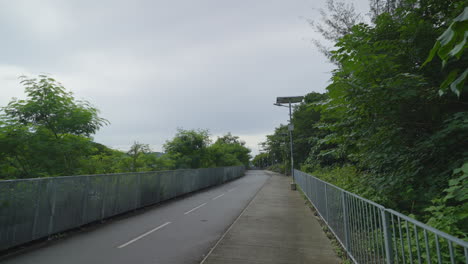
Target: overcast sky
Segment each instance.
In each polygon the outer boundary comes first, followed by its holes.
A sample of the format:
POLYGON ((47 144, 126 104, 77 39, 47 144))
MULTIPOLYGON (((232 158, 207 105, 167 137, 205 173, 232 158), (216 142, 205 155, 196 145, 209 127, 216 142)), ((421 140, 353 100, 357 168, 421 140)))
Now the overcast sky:
MULTIPOLYGON (((324 92, 333 68, 310 41, 321 37, 308 25, 307 19, 319 18, 319 9, 325 7, 325 0, 174 0, 170 1, 64 0, 53 1, 45 0, 0 0, 0 106, 4 106, 14 97, 24 98, 23 87, 19 84, 18 76, 48 73, 58 80, 78 98, 87 100, 101 110, 101 115, 112 123, 101 129, 94 137, 96 141, 114 148, 127 149, 135 141, 150 144, 155 151, 161 151, 165 141, 172 138, 178 128, 191 129, 208 129, 214 138, 228 132, 241 137, 256 155, 258 144, 280 124, 288 121, 287 109, 273 106, 277 96, 303 95, 310 92, 324 92)), ((360 11, 367 9, 367 0, 352 1, 360 11)))

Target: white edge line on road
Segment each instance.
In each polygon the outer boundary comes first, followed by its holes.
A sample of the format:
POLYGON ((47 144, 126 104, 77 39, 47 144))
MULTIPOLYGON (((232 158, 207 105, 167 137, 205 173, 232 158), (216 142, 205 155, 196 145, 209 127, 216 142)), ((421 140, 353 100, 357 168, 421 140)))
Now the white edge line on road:
POLYGON ((230 189, 226 192, 230 192, 234 190, 236 188, 231 188, 233 189, 230 189))
POLYGON ((117 247, 120 249, 127 246, 128 245, 156 231, 170 224, 171 224, 171 222, 167 222, 163 224, 141 235, 117 247))
POLYGON ((227 234, 233 227, 238 221, 245 212, 250 206, 251 204, 255 199, 257 195, 263 188, 271 177, 271 175, 270 174, 268 178, 263 184, 254 195, 253 197, 248 204, 241 213, 235 220, 231 225, 225 232, 217 242, 210 250, 204 258, 199 264, 203 264, 214 250, 227 234))
POLYGON ((205 205, 207 204, 205 203, 202 204, 184 213, 184 215, 186 215, 196 210, 205 205))
POLYGON ((224 193, 222 194, 217 196, 211 199, 214 200, 215 200, 225 195, 224 193))

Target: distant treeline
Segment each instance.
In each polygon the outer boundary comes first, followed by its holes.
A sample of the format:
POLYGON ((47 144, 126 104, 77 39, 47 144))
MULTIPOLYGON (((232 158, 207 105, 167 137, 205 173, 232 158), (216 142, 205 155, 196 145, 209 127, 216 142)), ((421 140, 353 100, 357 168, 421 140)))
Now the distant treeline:
POLYGON ((165 170, 242 165, 248 166, 251 151, 245 147, 245 143, 229 133, 212 143, 207 130, 187 130, 179 129, 173 139, 166 142, 164 146, 164 153, 152 152, 148 144, 135 142, 128 152, 115 150, 93 141, 91 136, 97 132, 102 126, 109 124, 107 120, 99 117, 99 110, 86 101, 79 101, 57 81, 45 75, 41 75, 36 78, 30 78, 22 77, 21 84, 25 86, 26 99, 22 100, 14 98, 6 107, 2 107, 0 113, 0 179, 9 179, 110 173, 165 170))
MULTIPOLYGON (((295 108, 292 120, 294 127, 294 159, 296 167, 350 191, 407 214, 411 214, 434 227, 464 239, 468 237, 468 90, 465 82, 468 75, 468 57, 466 52, 468 32, 468 1, 455 1, 390 0, 386 1, 371 1, 372 24, 359 23, 359 17, 346 5, 329 0, 329 14, 324 13, 324 23, 315 23, 316 28, 329 40, 334 43, 334 48, 322 50, 336 67, 325 94, 314 93, 306 94, 304 102, 295 108)), ((273 169, 284 171, 284 166, 289 167, 289 138, 284 136, 288 131, 287 126, 281 125, 263 144, 264 152, 254 158, 253 163, 258 166, 273 165, 273 169)))

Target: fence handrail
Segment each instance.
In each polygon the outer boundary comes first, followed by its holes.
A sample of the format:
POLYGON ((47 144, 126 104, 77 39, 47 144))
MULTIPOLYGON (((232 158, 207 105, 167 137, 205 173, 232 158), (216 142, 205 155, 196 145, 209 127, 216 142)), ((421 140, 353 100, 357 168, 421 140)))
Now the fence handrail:
POLYGON ((43 177, 29 178, 11 179, 1 180, 0 178, 0 183, 9 182, 31 181, 35 181, 47 179, 53 179, 70 178, 85 177, 108 176, 122 175, 135 174, 143 174, 141 175, 148 174, 170 172, 192 171, 194 170, 211 169, 232 168, 241 167, 239 166, 227 166, 223 167, 212 167, 208 168, 186 169, 164 170, 147 171, 129 172, 110 173, 90 174, 71 175, 67 176, 68 175, 60 176, 51 176, 43 177))
POLYGON ((295 170, 296 180, 298 185, 312 204, 354 263, 384 263, 388 264, 399 263, 422 263, 422 261, 429 263, 468 263, 468 242, 436 229, 408 216, 364 198, 304 172, 295 170), (441 243, 440 239, 445 239, 447 243, 441 243))
POLYGON ((353 193, 346 190, 331 183, 325 181, 309 174, 308 175, 323 183, 333 187, 349 195, 366 202, 371 204, 375 206, 385 210, 386 208, 383 206, 377 203, 365 198, 353 193))

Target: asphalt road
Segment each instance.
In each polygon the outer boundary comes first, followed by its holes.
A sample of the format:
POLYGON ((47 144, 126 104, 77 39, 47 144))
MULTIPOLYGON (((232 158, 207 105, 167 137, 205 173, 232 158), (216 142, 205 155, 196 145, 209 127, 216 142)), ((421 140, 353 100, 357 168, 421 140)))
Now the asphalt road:
POLYGON ((247 171, 246 176, 231 182, 182 198, 164 203, 141 214, 110 222, 88 232, 78 233, 36 249, 30 250, 3 260, 2 263, 15 264, 72 264, 76 263, 83 264, 125 263, 146 264, 199 263, 248 204, 270 175, 262 171, 247 171))

